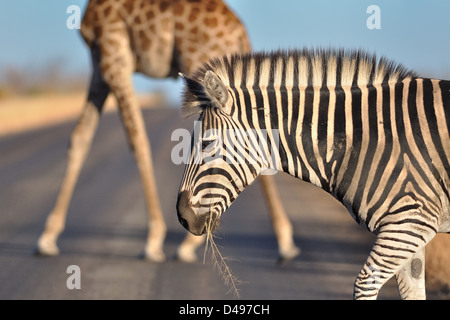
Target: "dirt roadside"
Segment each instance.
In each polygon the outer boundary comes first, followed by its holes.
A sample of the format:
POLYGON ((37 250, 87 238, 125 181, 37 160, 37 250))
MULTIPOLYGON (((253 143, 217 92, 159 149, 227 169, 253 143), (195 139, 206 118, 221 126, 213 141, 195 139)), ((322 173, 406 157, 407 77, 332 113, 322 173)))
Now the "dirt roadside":
MULTIPOLYGON (((73 93, 56 93, 42 94, 34 96, 11 96, 0 99, 0 137, 29 130, 35 129, 77 118, 81 113, 86 97, 86 92, 75 92, 73 93)), ((152 94, 143 94, 138 96, 139 103, 144 108, 149 108, 164 105, 164 95, 157 93, 152 94)), ((105 112, 116 112, 116 101, 111 94, 106 101, 105 112)))

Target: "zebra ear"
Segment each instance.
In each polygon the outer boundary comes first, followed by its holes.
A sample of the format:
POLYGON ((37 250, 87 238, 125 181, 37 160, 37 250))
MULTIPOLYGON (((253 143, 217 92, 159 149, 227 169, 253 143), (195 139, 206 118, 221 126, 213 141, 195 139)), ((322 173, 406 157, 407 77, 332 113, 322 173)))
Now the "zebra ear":
POLYGON ((205 72, 204 82, 204 86, 207 94, 214 104, 221 108, 224 108, 228 99, 228 92, 224 84, 216 74, 210 70, 205 72))
POLYGON ((188 117, 195 114, 200 114, 203 110, 205 106, 209 104, 210 99, 206 96, 204 86, 196 80, 192 79, 185 75, 179 72, 179 76, 183 78, 185 85, 183 92, 183 98, 181 112, 184 117, 188 117), (206 105, 205 101, 209 102, 206 105))

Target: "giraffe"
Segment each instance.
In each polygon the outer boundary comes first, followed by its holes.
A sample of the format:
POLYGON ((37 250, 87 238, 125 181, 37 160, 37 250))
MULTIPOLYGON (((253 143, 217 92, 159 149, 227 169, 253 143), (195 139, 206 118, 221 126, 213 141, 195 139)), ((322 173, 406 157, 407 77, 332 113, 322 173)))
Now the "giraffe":
MULTIPOLYGON (((57 240, 64 229, 69 205, 78 177, 91 145, 105 101, 109 93, 113 93, 119 105, 119 112, 127 134, 128 141, 136 160, 144 191, 148 213, 148 234, 144 254, 145 258, 159 262, 164 260, 163 244, 166 232, 166 227, 159 201, 153 168, 151 150, 140 108, 136 98, 132 82, 132 73, 139 72, 153 78, 177 77, 179 72, 188 74, 201 64, 216 56, 230 53, 250 51, 250 45, 245 28, 231 10, 220 0, 90 0, 87 6, 80 31, 83 38, 90 50, 93 70, 86 103, 79 119, 71 135, 66 170, 54 207, 47 218, 44 230, 38 240, 37 253, 44 255, 59 255, 57 240)), ((264 176, 261 181, 273 225, 278 242, 280 257, 288 259, 296 256, 299 252, 293 241, 291 224, 284 211, 272 177, 264 176)), ((203 241, 202 237, 197 237, 189 233, 177 251, 179 259, 188 262, 196 259, 195 250, 203 241)))

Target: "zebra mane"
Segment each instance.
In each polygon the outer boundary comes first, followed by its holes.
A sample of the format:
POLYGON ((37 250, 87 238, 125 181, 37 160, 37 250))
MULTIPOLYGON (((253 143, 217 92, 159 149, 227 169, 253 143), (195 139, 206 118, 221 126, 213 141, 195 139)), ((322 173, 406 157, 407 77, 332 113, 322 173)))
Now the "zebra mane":
POLYGON ((270 52, 257 52, 241 55, 242 54, 227 55, 219 58, 215 58, 204 64, 189 76, 183 76, 186 85, 184 91, 182 113, 187 117, 191 115, 201 113, 205 108, 213 106, 212 100, 205 90, 203 81, 208 70, 213 71, 227 88, 237 88, 244 87, 251 88, 255 85, 262 87, 290 87, 294 86, 315 88, 325 86, 329 87, 362 86, 373 85, 391 82, 401 81, 406 78, 417 76, 414 72, 395 62, 383 57, 379 59, 374 55, 361 50, 329 49, 306 49, 302 50, 282 50, 270 52))

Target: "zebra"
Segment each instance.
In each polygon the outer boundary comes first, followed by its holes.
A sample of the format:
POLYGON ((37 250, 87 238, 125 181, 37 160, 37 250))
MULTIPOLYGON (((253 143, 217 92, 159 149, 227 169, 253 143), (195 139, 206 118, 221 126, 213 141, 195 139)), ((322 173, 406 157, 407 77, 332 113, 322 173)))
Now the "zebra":
POLYGON ((182 178, 177 201, 177 213, 180 223, 193 234, 199 235, 217 228, 221 216, 243 190, 252 183, 259 174, 269 169, 281 171, 320 187, 342 203, 358 224, 376 235, 376 240, 366 261, 354 282, 353 299, 377 299, 378 293, 385 282, 395 275, 401 299, 425 299, 425 245, 439 232, 450 232, 449 186, 450 182, 450 81, 418 77, 413 71, 384 57, 380 58, 363 50, 305 48, 297 50, 284 50, 225 56, 211 60, 190 75, 182 75, 185 83, 182 109, 186 116, 199 114, 199 125, 204 133, 191 141, 191 154, 182 178), (259 138, 259 133, 264 130, 278 133, 259 138), (262 141, 266 151, 262 154, 255 139, 262 141), (205 161, 212 155, 221 155, 214 161, 205 161), (235 141, 231 143, 229 130, 234 132, 235 141))

